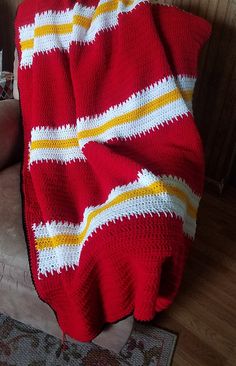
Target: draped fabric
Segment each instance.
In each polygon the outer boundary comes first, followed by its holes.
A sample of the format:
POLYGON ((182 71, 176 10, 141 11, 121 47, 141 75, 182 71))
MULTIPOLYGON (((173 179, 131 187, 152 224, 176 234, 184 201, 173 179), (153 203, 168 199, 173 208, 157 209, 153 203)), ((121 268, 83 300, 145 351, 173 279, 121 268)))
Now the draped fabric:
POLYGON ((19 59, 18 79, 24 134, 24 156, 21 172, 23 216, 31 273, 38 296, 53 309, 63 332, 80 341, 90 341, 100 333, 105 323, 115 322, 133 313, 136 320, 151 320, 157 312, 166 308, 172 303, 180 285, 187 256, 196 232, 197 213, 204 186, 204 160, 202 144, 192 113, 192 98, 197 75, 197 64, 201 48, 210 36, 212 26, 205 20, 172 6, 166 6, 145 0, 84 1, 60 0, 26 0, 19 6, 15 21, 17 50, 19 59))

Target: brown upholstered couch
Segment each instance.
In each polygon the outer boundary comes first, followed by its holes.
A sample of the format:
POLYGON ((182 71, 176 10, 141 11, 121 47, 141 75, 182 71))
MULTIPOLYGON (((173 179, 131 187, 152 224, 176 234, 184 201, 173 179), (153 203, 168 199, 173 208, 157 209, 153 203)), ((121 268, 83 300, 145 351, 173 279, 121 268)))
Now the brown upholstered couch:
MULTIPOLYGON (((54 314, 50 307, 39 299, 32 282, 30 271, 26 244, 23 231, 22 218, 22 212, 20 188, 20 172, 23 140, 22 131, 20 120, 20 114, 19 101, 15 99, 0 101, 0 233, 0 313, 4 313, 16 319, 52 334, 61 337, 61 331, 58 325, 54 314)), ((17 93, 15 89, 14 95, 17 99, 17 93)))

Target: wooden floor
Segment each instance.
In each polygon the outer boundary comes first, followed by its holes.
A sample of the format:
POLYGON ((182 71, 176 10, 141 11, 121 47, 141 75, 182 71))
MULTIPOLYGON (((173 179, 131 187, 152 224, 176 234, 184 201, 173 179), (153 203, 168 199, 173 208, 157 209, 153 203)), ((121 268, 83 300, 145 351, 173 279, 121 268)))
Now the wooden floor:
POLYGON ((193 245, 186 269, 183 282, 179 293, 172 306, 167 311, 156 316, 155 323, 164 328, 176 331, 179 335, 173 362, 173 366, 236 366, 236 244, 236 189, 229 186, 221 196, 205 193, 201 201, 198 216, 198 225, 196 239, 193 245))

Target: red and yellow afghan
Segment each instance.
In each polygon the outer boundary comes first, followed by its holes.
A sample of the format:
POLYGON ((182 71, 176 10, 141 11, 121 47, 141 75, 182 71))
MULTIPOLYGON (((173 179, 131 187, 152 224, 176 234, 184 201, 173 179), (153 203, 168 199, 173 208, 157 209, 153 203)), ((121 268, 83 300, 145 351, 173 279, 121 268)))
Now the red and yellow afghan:
POLYGON ((192 113, 192 97, 196 79, 199 51, 211 34, 211 26, 206 20, 171 6, 166 6, 145 0, 24 0, 18 9, 15 23, 19 65, 18 74, 24 133, 24 157, 21 174, 25 229, 32 277, 39 297, 53 308, 62 331, 80 341, 89 341, 99 334, 106 322, 115 322, 132 313, 137 320, 149 320, 172 303, 180 284, 188 251, 195 236, 197 212, 204 185, 204 158, 202 144, 192 113))

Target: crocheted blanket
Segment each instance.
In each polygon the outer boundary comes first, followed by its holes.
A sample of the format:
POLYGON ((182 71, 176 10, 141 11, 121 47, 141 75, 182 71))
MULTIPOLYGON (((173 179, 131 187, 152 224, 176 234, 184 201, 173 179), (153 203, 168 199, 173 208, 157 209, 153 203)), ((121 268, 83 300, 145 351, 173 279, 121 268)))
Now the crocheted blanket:
POLYGON ((63 331, 79 341, 89 341, 99 334, 106 322, 115 322, 132 313, 137 320, 152 320, 156 313, 170 306, 179 288, 188 252, 195 235, 198 206, 203 192, 204 180, 204 159, 202 143, 192 112, 192 97, 197 74, 197 66, 200 50, 210 36, 211 26, 206 20, 171 6, 166 6, 145 0, 86 0, 82 1, 62 0, 24 0, 18 9, 15 24, 19 65, 18 76, 24 135, 24 156, 21 173, 21 183, 25 233, 32 277, 38 296, 52 308, 63 331))

